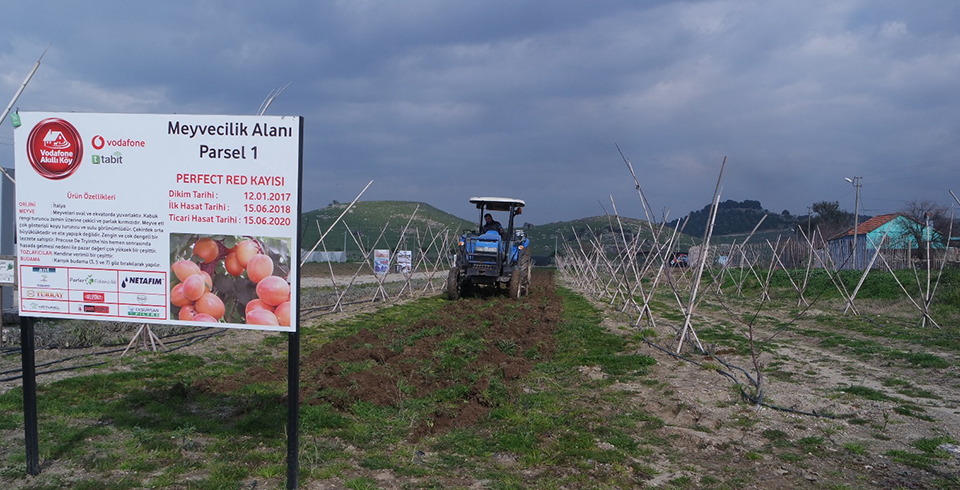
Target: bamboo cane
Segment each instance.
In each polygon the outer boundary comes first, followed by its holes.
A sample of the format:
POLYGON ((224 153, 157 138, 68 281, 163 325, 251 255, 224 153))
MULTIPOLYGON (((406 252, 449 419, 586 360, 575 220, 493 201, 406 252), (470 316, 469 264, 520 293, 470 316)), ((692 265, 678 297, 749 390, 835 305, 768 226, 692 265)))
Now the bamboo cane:
MULTIPOLYGON (((679 337, 677 351, 678 355, 681 349, 687 332, 691 332, 691 335, 695 336, 695 331, 693 330, 691 322, 700 280, 701 280, 706 263, 707 256, 704 254, 700 261, 695 279, 693 283, 689 305, 683 328, 679 337)), ((726 161, 726 157, 724 157, 719 174, 712 205, 709 224, 705 231, 704 248, 709 251, 709 245, 713 230, 719 204, 720 193, 720 186, 726 161)), ((697 338, 697 345, 702 353, 703 349, 697 338)))

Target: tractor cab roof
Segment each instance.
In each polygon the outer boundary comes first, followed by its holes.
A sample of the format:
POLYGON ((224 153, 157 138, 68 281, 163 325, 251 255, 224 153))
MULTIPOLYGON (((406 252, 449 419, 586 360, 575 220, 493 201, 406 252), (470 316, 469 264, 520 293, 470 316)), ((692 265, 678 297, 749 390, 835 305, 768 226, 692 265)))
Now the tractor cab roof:
POLYGON ((526 204, 523 200, 499 197, 472 197, 469 202, 475 204, 478 209, 484 208, 493 211, 509 211, 513 208, 522 208, 526 204))

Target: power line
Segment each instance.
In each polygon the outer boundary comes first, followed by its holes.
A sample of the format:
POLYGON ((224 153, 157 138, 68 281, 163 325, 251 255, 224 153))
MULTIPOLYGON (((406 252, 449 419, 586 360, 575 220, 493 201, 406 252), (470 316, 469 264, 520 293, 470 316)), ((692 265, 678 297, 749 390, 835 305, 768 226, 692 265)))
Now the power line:
POLYGON ((919 168, 929 167, 951 163, 960 163, 960 157, 953 157, 944 159, 920 163, 898 167, 877 170, 872 172, 874 174, 882 174, 890 172, 901 171, 919 168))

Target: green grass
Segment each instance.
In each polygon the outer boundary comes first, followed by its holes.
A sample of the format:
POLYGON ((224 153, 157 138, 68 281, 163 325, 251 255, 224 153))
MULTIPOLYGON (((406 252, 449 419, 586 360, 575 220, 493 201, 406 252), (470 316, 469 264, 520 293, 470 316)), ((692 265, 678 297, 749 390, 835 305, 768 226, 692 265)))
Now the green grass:
POLYGON ((934 438, 926 438, 915 440, 911 445, 920 452, 915 452, 903 450, 892 450, 885 453, 896 461, 905 465, 921 469, 930 471, 942 460, 950 459, 952 457, 950 453, 938 447, 944 443, 956 444, 955 440, 947 436, 941 436, 934 438))
MULTIPOLYGON (((581 366, 597 366, 612 379, 626 381, 644 376, 654 359, 629 352, 633 342, 606 331, 600 325, 601 314, 584 299, 568 291, 561 291, 565 313, 557 331, 557 351, 537 364, 520 390, 495 377, 482 395, 492 409, 477 425, 410 440, 411 428, 462 399, 468 386, 454 385, 417 399, 401 382, 397 388, 409 395, 397 406, 380 406, 358 401, 341 411, 329 403, 305 403, 300 411, 301 451, 301 482, 338 477, 346 488, 379 488, 367 472, 384 470, 443 486, 444 478, 452 472, 490 481, 490 488, 517 488, 529 485, 528 470, 546 465, 582 466, 586 460, 620 469, 596 478, 551 473, 538 476, 538 486, 581 486, 597 480, 610 487, 630 485, 633 462, 664 442, 649 435, 649 429, 661 427, 663 422, 631 404, 626 394, 599 389, 610 380, 589 381, 578 371, 581 366), (501 469, 494 456, 508 454, 517 464, 501 469)), ((256 364, 272 369, 261 360, 264 352, 284 347, 283 336, 267 336, 263 348, 231 350, 204 357, 174 353, 159 356, 143 353, 124 358, 124 370, 77 376, 39 386, 41 461, 71 467, 93 477, 66 482, 51 473, 42 473, 33 488, 44 488, 44 480, 53 488, 136 488, 173 485, 189 475, 191 488, 236 488, 240 482, 258 480, 280 485, 285 476, 286 408, 279 402, 287 387, 281 382, 244 384, 226 392, 201 389, 205 380, 227 379, 256 364)), ((438 298, 427 298, 306 331, 303 340, 305 353, 329 341, 387 325, 400 330, 436 313, 450 303, 438 298)), ((435 367, 456 379, 478 375, 468 372, 470 362, 486 341, 476 333, 455 332, 435 351, 435 367)), ((0 427, 22 427, 22 389, 13 389, 0 396, 0 427)), ((9 450, 9 459, 0 462, 0 476, 23 479, 23 451, 9 450)), ((411 331, 390 348, 401 350, 429 332, 411 331)), ((513 356, 542 357, 540 352, 522 352, 505 341, 495 347, 513 356)), ((369 361, 342 364, 344 372, 371 368, 369 361)), ((505 311, 506 317, 523 312, 505 311)))
POLYGON ((842 388, 838 390, 851 395, 868 400, 879 401, 897 401, 897 399, 886 394, 878 390, 864 386, 850 386, 842 388))

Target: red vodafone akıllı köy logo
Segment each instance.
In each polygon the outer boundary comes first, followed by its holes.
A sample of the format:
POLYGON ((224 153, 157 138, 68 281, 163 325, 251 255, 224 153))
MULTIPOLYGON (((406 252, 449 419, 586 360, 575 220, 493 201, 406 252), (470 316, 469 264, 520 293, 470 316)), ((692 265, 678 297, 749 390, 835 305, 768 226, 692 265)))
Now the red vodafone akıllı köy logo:
POLYGON ((82 161, 83 147, 81 138, 75 127, 65 120, 57 118, 49 118, 38 123, 31 131, 27 141, 27 150, 28 158, 33 168, 43 177, 54 180, 66 178, 76 171, 82 161))

